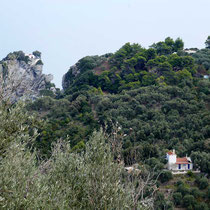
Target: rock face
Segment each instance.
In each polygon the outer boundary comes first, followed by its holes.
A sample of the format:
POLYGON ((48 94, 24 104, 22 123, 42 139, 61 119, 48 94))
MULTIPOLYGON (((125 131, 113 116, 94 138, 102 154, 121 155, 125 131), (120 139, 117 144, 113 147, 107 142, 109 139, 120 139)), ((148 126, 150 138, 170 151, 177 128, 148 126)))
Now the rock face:
POLYGON ((33 52, 33 54, 26 54, 21 51, 8 54, 7 57, 0 61, 0 95, 1 99, 5 100, 9 99, 12 103, 20 99, 20 98, 25 99, 33 99, 38 97, 41 89, 42 90, 46 89, 49 85, 53 78, 53 75, 46 75, 42 73, 43 64, 41 60, 41 53, 37 51, 33 52))
POLYGON ((74 66, 71 66, 68 72, 63 76, 62 81, 62 86, 65 91, 69 86, 70 86, 71 82, 70 78, 74 77, 74 78, 78 75, 80 74, 80 70, 77 65, 72 65, 74 66))

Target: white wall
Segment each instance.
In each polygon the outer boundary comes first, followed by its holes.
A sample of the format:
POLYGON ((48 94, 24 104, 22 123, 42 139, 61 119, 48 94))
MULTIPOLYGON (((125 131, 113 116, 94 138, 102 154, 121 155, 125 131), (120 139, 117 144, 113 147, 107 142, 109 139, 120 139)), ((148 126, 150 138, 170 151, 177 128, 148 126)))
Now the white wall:
POLYGON ((185 167, 184 164, 181 164, 181 169, 179 169, 179 164, 177 164, 171 163, 173 164, 168 164, 168 169, 171 170, 178 170, 176 171, 182 170, 192 170, 193 168, 193 164, 192 163, 188 163, 190 164, 190 168, 188 169, 188 164, 185 164, 185 167))
POLYGON ((168 156, 168 160, 169 164, 173 164, 176 163, 176 154, 174 155, 170 155, 168 156))

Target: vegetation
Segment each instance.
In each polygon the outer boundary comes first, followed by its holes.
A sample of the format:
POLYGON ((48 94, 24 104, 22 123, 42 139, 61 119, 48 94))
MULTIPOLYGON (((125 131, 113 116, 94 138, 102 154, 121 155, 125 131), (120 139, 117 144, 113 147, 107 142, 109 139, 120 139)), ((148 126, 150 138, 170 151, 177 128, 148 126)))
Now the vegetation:
MULTIPOLYGON (((2 175, 0 186, 4 186, 0 196, 0 203, 4 208, 35 209, 45 205, 47 209, 138 209, 142 208, 171 209, 175 206, 190 209, 208 209, 210 161, 209 153, 210 145, 210 80, 202 77, 209 73, 210 62, 209 58, 210 54, 208 46, 191 55, 184 51, 184 42, 179 38, 174 40, 169 37, 163 41, 153 44, 148 50, 137 44, 126 43, 116 53, 99 56, 88 56, 80 59, 76 65, 70 68, 64 78, 64 92, 57 90, 53 93, 50 89, 52 84, 45 90, 40 92, 42 97, 32 102, 27 102, 26 106, 16 104, 10 107, 1 105, 1 154, 0 171, 2 175), (177 156, 191 156, 195 168, 202 171, 201 177, 189 172, 180 182, 173 183, 177 178, 167 171, 163 170, 166 162, 165 155, 169 149, 176 149, 177 156), (123 166, 131 166, 135 168, 131 173, 126 172, 123 166), (165 187, 173 192, 169 196, 160 190, 165 187), (31 117, 27 117, 27 111, 31 117)), ((21 52, 14 56, 21 56, 21 52)))
POLYGON ((199 50, 194 54, 193 53, 193 57, 198 65, 199 65, 198 68, 198 72, 205 74, 209 74, 210 72, 209 73, 210 67, 210 49, 208 48, 199 50))
MULTIPOLYGON (((182 53, 183 43, 180 38, 174 41, 170 38, 166 38, 164 42, 154 44, 150 49, 144 49, 140 45, 127 43, 114 54, 107 54, 103 56, 89 56, 82 59, 73 67, 71 67, 65 77, 65 92, 56 97, 44 97, 39 99, 33 103, 28 105, 29 110, 37 112, 47 123, 39 130, 41 134, 37 139, 36 146, 43 151, 43 156, 49 157, 52 143, 59 138, 66 139, 67 135, 70 140, 71 147, 79 148, 87 142, 94 129, 99 129, 101 126, 109 132, 113 129, 113 124, 117 124, 121 127, 123 151, 124 163, 130 165, 136 162, 149 165, 147 167, 154 167, 150 159, 154 158, 155 165, 159 165, 158 171, 162 171, 165 161, 163 157, 168 149, 175 148, 179 156, 184 156, 187 154, 192 157, 195 168, 199 168, 203 172, 209 173, 210 167, 209 162, 209 145, 210 131, 209 122, 210 118, 209 109, 210 80, 201 78, 202 74, 199 71, 200 65, 192 56, 182 53), (158 45, 167 45, 170 49, 169 53, 164 55, 157 50, 158 45)), ((51 96, 48 92, 46 95, 51 96)))
POLYGON ((37 51, 35 51, 34 50, 33 55, 39 58, 41 58, 41 52, 37 51))
POLYGON ((210 37, 209 35, 205 43, 206 44, 206 48, 209 49, 210 47, 210 37))
POLYGON ((187 209, 209 209, 208 202, 209 204, 208 192, 206 192, 206 190, 200 188, 200 182, 199 182, 201 179, 201 183, 204 179, 206 182, 206 178, 205 177, 201 177, 196 175, 190 182, 186 177, 182 177, 182 181, 179 180, 176 185, 176 188, 174 192, 173 193, 173 202, 176 207, 184 207, 187 209))
MULTIPOLYGON (((1 209, 38 209, 42 208, 51 209, 130 209, 152 208, 153 204, 153 189, 155 182, 150 183, 152 178, 151 173, 143 169, 141 174, 126 174, 123 167, 114 160, 113 149, 108 142, 113 142, 111 138, 105 137, 102 131, 94 132, 86 146, 85 151, 79 153, 72 151, 68 144, 61 140, 56 143, 53 148, 51 157, 47 160, 40 162, 37 158, 39 155, 38 151, 31 150, 37 134, 28 130, 25 134, 21 132, 13 141, 8 142, 7 147, 4 147, 4 156, 0 163, 0 172, 1 176, 0 183, 1 188, 0 201, 1 209)), ((18 106, 11 108, 13 113, 21 112, 21 117, 23 114, 23 110, 21 111, 18 106)), ((23 120, 27 121, 26 112, 23 120)))

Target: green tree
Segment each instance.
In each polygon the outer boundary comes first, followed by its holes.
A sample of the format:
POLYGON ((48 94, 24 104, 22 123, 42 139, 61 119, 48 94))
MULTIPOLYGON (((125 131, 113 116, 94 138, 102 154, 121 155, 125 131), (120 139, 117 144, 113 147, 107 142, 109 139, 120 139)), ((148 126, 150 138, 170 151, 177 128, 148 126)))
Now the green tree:
POLYGON ((184 46, 184 41, 183 43, 182 39, 178 38, 175 40, 174 47, 174 51, 176 52, 180 50, 183 50, 184 46))
POLYGON ((182 200, 183 198, 181 193, 179 192, 175 192, 173 195, 174 204, 177 206, 177 205, 181 205, 182 200))
POLYGON ((192 207, 193 207, 195 203, 195 199, 194 196, 190 195, 185 195, 183 199, 183 206, 185 207, 189 207, 187 208, 192 207))
POLYGON ((35 132, 32 128, 36 128, 40 122, 35 119, 33 115, 29 115, 27 111, 24 103, 20 102, 13 105, 9 103, 0 102, 0 113, 1 111, 0 118, 0 156, 2 156, 10 145, 14 142, 18 140, 19 141, 23 141, 27 138, 29 143, 31 138, 29 134, 35 132))
POLYGON ((179 82, 180 81, 188 79, 192 79, 192 75, 191 74, 187 69, 183 69, 183 70, 176 72, 176 74, 179 82))
MULTIPOLYGON (((37 162, 36 152, 32 152, 26 148, 26 143, 14 142, 8 150, 0 165, 0 171, 1 177, 0 181, 1 191, 1 205, 8 209, 39 209, 44 206, 47 209, 142 209, 142 201, 145 190, 145 186, 150 191, 149 183, 152 182, 144 172, 145 179, 139 178, 134 182, 135 178, 130 176, 124 182, 122 179, 123 167, 114 161, 112 151, 110 144, 106 143, 111 139, 106 139, 102 132, 94 132, 90 140, 86 145, 85 151, 79 153, 73 151, 66 142, 59 141, 54 145, 51 158, 43 162, 37 162), (142 196, 140 200, 139 191, 142 196)), ((154 204, 150 203, 151 207, 154 204)))
POLYGON ((165 42, 168 46, 173 47, 174 43, 174 40, 172 38, 168 37, 165 39, 165 42))
POLYGON ((37 51, 35 51, 34 50, 33 55, 39 58, 41 58, 41 52, 37 51))
POLYGON ((209 210, 208 204, 203 202, 201 202, 196 204, 195 203, 194 209, 197 210, 209 210))
POLYGON ((202 190, 207 188, 208 186, 208 179, 205 177, 201 177, 203 178, 199 179, 198 183, 199 181, 199 188, 202 190))
POLYGON ((205 42, 206 48, 209 49, 210 49, 210 36, 208 36, 206 41, 205 42))
POLYGON ((160 175, 160 180, 162 183, 167 182, 173 178, 173 176, 171 172, 169 171, 163 171, 160 175))
POLYGON ((177 189, 177 192, 180 192, 184 198, 185 195, 188 195, 190 191, 189 190, 188 188, 183 185, 179 185, 177 189))
POLYGON ((140 69, 140 70, 144 69, 146 61, 146 59, 142 56, 136 56, 136 62, 135 67, 136 69, 140 69))
POLYGON ((157 50, 157 54, 160 55, 167 55, 171 53, 172 53, 172 47, 168 46, 165 42, 159 42, 156 44, 152 44, 154 45, 150 46, 157 50))

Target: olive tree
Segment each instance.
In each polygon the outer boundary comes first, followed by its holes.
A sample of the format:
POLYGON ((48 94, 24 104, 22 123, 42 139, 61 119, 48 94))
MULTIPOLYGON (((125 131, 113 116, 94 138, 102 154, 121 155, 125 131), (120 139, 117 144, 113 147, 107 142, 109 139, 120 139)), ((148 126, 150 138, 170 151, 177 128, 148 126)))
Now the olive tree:
POLYGON ((0 161, 0 172, 1 176, 0 183, 1 189, 0 200, 0 204, 3 209, 94 209, 147 209, 153 207, 153 198, 155 182, 152 179, 151 174, 138 175, 138 179, 135 178, 135 175, 129 175, 129 180, 127 175, 123 176, 124 171, 124 167, 120 164, 113 160, 113 154, 107 140, 102 132, 95 132, 89 141, 86 145, 85 151, 78 153, 72 151, 69 145, 66 141, 58 141, 54 146, 51 158, 43 162, 38 162, 36 151, 32 152, 26 147, 26 143, 14 142, 5 153, 5 157, 0 161), (151 192, 148 197, 148 192, 151 192))

